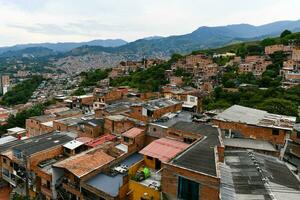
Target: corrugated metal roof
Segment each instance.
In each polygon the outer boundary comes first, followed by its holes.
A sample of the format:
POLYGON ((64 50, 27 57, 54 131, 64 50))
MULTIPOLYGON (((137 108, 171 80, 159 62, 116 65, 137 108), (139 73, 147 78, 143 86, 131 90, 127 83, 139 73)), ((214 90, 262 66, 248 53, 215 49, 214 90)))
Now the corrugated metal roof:
POLYGON ((10 142, 17 140, 17 138, 12 136, 5 136, 7 137, 0 138, 0 145, 10 142))
POLYGON ((272 114, 265 111, 251 108, 238 105, 234 105, 232 106, 221 113, 214 117, 214 119, 223 121, 234 122, 244 123, 252 125, 266 127, 282 129, 288 130, 292 130, 294 125, 296 121, 296 117, 282 115, 272 114))
POLYGON ((236 138, 231 138, 229 139, 224 139, 224 144, 225 146, 236 147, 246 149, 255 149, 269 151, 276 151, 276 150, 273 145, 269 142, 267 141, 250 139, 242 138, 244 139, 236 138))
POLYGON ((299 180, 291 171, 284 162, 274 157, 249 151, 225 151, 225 163, 221 165, 220 169, 221 171, 221 200, 234 199, 233 196, 237 199, 251 200, 255 199, 268 200, 274 199, 278 200, 293 199, 299 199, 300 191, 300 184, 299 180))

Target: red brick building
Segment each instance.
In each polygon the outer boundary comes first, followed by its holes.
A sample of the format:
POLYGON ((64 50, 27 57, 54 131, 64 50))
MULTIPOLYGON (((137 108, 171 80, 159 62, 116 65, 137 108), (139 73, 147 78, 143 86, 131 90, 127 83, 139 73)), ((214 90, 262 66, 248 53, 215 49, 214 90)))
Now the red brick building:
POLYGON ((296 121, 296 117, 271 114, 265 111, 241 106, 237 105, 234 105, 223 112, 217 115, 213 119, 213 123, 219 127, 220 129, 224 131, 226 137, 240 137, 256 139, 269 141, 279 149, 284 145, 286 141, 289 137, 294 125, 296 121))

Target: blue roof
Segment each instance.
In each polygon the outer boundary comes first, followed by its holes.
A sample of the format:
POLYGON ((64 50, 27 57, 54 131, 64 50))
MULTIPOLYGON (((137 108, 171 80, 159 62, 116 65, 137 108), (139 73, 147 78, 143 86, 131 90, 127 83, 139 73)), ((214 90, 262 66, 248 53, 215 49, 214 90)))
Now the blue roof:
MULTIPOLYGON (((123 174, 118 174, 115 176, 110 176, 103 173, 100 173, 86 181, 86 185, 87 184, 98 190, 110 195, 110 196, 114 197, 118 196, 119 192, 119 188, 123 185, 123 174)), ((130 167, 144 158, 141 154, 135 153, 118 164, 121 165, 126 165, 130 167)))
POLYGON ((143 160, 143 155, 139 154, 140 153, 135 153, 133 154, 118 164, 124 165, 128 165, 126 166, 130 167, 136 163, 142 160, 143 160))
POLYGON ((119 190, 119 189, 122 185, 123 181, 123 176, 122 174, 118 174, 115 176, 109 176, 102 173, 100 173, 95 176, 87 181, 87 184, 93 187, 110 195, 114 197, 118 196, 119 190))

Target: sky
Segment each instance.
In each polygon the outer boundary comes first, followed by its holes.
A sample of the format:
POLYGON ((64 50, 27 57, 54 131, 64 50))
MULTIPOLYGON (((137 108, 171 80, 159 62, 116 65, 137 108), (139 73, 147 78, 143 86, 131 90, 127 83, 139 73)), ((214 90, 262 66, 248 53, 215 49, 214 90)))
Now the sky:
POLYGON ((189 33, 201 26, 213 26, 244 23, 259 25, 281 20, 296 20, 300 19, 299 9, 300 7, 300 0, 0 0, 0 46, 7 46, 17 44, 47 42, 72 42, 87 41, 95 39, 114 39, 119 38, 129 41, 151 36, 162 36, 177 35, 189 33))

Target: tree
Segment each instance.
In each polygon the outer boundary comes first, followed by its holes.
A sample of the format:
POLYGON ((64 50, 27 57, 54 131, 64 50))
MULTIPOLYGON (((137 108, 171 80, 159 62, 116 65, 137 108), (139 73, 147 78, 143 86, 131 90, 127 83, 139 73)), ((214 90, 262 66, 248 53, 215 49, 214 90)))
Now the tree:
POLYGON ((94 86, 98 83, 97 82, 106 78, 107 78, 110 71, 110 69, 104 69, 106 70, 99 69, 95 69, 97 70, 86 72, 82 72, 80 75, 85 78, 84 79, 81 83, 80 86, 86 87, 90 86, 94 86))
POLYGON ((173 62, 176 62, 182 58, 184 57, 180 54, 175 53, 175 54, 172 55, 170 60, 173 62))
POLYGON ((296 104, 291 101, 283 99, 276 98, 272 98, 264 101, 258 105, 257 106, 258 110, 259 109, 265 110, 271 113, 284 115, 293 116, 298 116, 298 108, 296 104))
POLYGON ((15 105, 25 103, 29 100, 33 93, 42 82, 43 80, 44 79, 40 76, 33 76, 32 78, 24 81, 18 84, 14 87, 13 87, 11 91, 8 92, 3 96, 1 101, 0 104, 9 106, 11 105, 15 105))
POLYGON ((280 38, 283 38, 288 35, 292 34, 292 32, 288 30, 285 30, 281 33, 280 38))
POLYGON ((83 88, 84 87, 79 87, 77 90, 72 93, 72 95, 76 96, 85 95, 86 93, 83 88))
POLYGON ((275 38, 267 38, 265 39, 260 42, 261 46, 265 47, 268 46, 275 45, 277 43, 275 38))
POLYGON ((8 128, 17 127, 25 127, 25 122, 29 117, 42 115, 43 114, 43 110, 45 106, 44 104, 37 104, 30 108, 21 112, 17 113, 15 117, 14 115, 9 116, 8 120, 7 121, 7 125, 1 126, 0 127, 0 135, 4 133, 5 133, 8 128))

